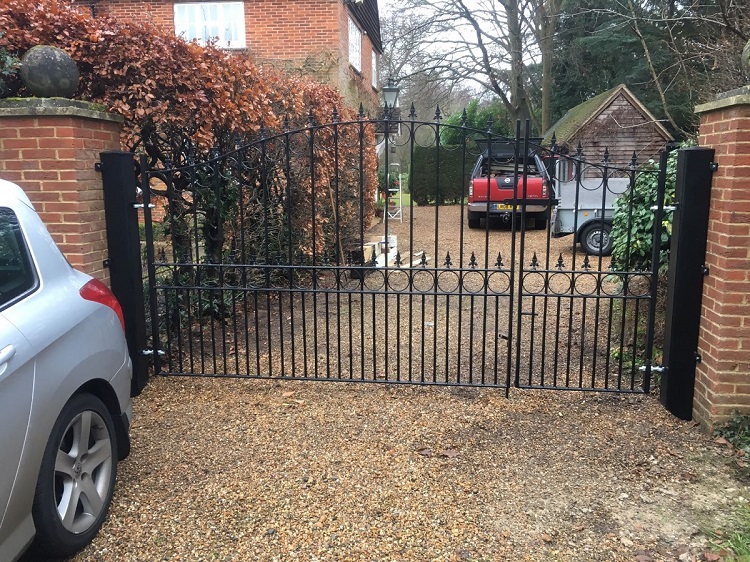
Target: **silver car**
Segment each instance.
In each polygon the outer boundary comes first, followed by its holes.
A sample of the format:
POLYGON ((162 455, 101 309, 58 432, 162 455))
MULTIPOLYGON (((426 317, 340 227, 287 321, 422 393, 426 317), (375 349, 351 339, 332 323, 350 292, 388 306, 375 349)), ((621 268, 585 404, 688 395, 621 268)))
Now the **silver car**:
POLYGON ((122 312, 114 296, 103 283, 72 268, 58 249, 23 191, 16 185, 0 179, 0 561, 18 559, 31 543, 34 557, 67 557, 85 546, 101 528, 112 498, 118 461, 128 455, 130 447, 128 431, 132 414, 130 391, 132 368, 124 335, 122 312))

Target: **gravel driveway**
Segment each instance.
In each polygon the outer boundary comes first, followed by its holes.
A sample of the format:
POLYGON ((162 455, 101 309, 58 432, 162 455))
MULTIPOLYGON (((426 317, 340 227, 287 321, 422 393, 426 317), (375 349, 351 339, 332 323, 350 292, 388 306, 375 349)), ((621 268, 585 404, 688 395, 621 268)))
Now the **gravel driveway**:
MULTIPOLYGON (((135 402, 132 455, 120 465, 116 494, 108 520, 95 542, 74 559, 80 561, 220 560, 225 561, 498 561, 502 560, 613 561, 701 560, 707 546, 703 532, 721 527, 748 494, 730 452, 712 442, 693 425, 671 417, 653 396, 512 390, 507 400, 503 390, 216 379, 156 378, 135 402)), ((445 249, 455 258, 458 208, 446 208, 438 229, 439 249, 434 252, 434 209, 415 209, 415 248, 442 257, 445 249)), ((546 252, 546 233, 530 231, 525 254, 546 252)), ((552 256, 572 260, 571 238, 551 241, 552 256)), ((482 247, 488 234, 483 230, 466 231, 465 245, 482 247)), ((496 246, 508 243, 510 232, 493 229, 488 235, 496 246)), ((406 244, 409 223, 392 223, 401 244, 406 244)), ((375 225, 370 234, 382 234, 383 225, 375 225)))
POLYGON ((674 419, 650 396, 624 396, 582 393, 513 391, 507 400, 501 391, 323 383, 157 378, 136 401, 132 456, 121 464, 116 494, 108 521, 93 544, 74 559, 79 561, 118 560, 263 560, 439 561, 552 560, 700 560, 706 542, 699 532, 719 528, 748 492, 735 474, 730 453, 702 434, 694 425, 674 419))

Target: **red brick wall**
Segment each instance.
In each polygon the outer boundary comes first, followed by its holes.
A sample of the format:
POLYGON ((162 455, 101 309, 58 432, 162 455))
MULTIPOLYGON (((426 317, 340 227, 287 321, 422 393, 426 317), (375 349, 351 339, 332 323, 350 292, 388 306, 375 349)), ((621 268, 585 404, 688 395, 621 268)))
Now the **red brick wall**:
POLYGON ((337 51, 339 35, 342 31, 339 24, 338 13, 343 4, 342 0, 297 0, 293 2, 287 2, 276 0, 246 0, 245 5, 247 48, 260 60, 287 60, 302 59, 312 53, 337 51))
MULTIPOLYGON (((348 24, 349 10, 342 0, 245 0, 245 30, 247 51, 259 63, 269 63, 309 75, 340 90, 347 102, 355 108, 363 101, 366 110, 373 111, 378 107, 377 91, 372 88, 372 76, 371 61, 372 45, 368 37, 363 35, 362 56, 362 72, 357 72, 348 64, 348 24)), ((126 21, 149 21, 174 34, 173 0, 100 0, 95 2, 95 13, 126 21)), ((90 10, 91 0, 77 0, 80 6, 90 10)))
POLYGON ((693 417, 709 428, 726 420, 733 410, 750 411, 750 179, 750 94, 743 102, 725 106, 708 104, 702 112, 700 130, 700 145, 716 149, 715 159, 719 166, 713 177, 706 262, 710 271, 704 282, 701 327, 699 337, 699 352, 703 359, 697 368, 693 417))
POLYGON ((114 118, 106 119, 65 115, 5 115, 0 112, 0 178, 19 184, 26 192, 60 248, 72 265, 108 283, 109 273, 102 263, 107 256, 107 249, 101 176, 93 167, 102 150, 119 150, 120 121, 114 118))
MULTIPOLYGON (((107 15, 122 21, 140 22, 144 21, 161 26, 174 33, 174 21, 173 2, 169 0, 154 0, 150 1, 130 0, 94 0, 93 5, 93 14, 98 15, 107 15)), ((78 0, 76 3, 82 6, 91 7, 92 0, 78 0)))

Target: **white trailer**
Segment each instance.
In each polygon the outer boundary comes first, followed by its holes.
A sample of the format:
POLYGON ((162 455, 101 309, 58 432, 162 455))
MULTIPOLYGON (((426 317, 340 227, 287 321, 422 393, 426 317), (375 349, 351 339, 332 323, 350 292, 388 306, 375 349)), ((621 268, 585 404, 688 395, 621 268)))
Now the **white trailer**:
POLYGON ((627 191, 630 185, 630 179, 624 171, 607 168, 607 178, 603 177, 605 169, 599 166, 587 165, 582 166, 579 178, 575 172, 572 161, 562 157, 555 164, 555 178, 553 182, 557 204, 552 210, 551 223, 552 236, 557 237, 574 234, 574 242, 579 242, 586 253, 594 255, 610 255, 613 245, 611 233, 615 202, 619 196, 627 191))

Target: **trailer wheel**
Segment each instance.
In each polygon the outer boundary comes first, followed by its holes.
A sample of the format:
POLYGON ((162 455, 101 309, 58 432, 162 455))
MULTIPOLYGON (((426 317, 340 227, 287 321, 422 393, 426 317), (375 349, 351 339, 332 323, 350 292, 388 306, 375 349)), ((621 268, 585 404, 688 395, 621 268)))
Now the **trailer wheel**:
POLYGON ((613 247, 613 241, 611 235, 611 224, 600 223, 593 223, 584 228, 579 237, 580 242, 583 249, 587 254, 596 255, 607 256, 611 254, 613 247))

